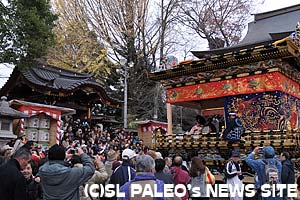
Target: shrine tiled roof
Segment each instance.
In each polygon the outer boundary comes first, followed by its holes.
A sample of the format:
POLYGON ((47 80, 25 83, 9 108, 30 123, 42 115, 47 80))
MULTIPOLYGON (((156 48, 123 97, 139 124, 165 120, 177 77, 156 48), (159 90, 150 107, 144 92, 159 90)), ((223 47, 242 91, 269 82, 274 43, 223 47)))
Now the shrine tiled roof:
POLYGON ((37 64, 36 66, 26 69, 19 70, 18 68, 15 68, 9 79, 1 89, 0 92, 1 95, 8 95, 12 87, 14 87, 22 82, 32 88, 33 91, 38 91, 46 95, 55 96, 64 96, 64 97, 72 95, 75 91, 81 90, 88 94, 93 93, 97 94, 103 103, 106 103, 110 105, 116 105, 118 106, 121 102, 118 100, 111 98, 107 92, 102 85, 94 80, 92 76, 88 74, 75 72, 70 70, 60 68, 52 65, 44 64, 37 64))
POLYGON ((69 70, 63 69, 50 65, 38 65, 38 66, 30 69, 24 70, 22 70, 22 73, 25 78, 29 81, 37 85, 38 85, 54 89, 73 90, 78 87, 82 85, 87 85, 85 84, 93 85, 97 87, 101 87, 99 83, 95 82, 90 75, 71 71, 69 70))

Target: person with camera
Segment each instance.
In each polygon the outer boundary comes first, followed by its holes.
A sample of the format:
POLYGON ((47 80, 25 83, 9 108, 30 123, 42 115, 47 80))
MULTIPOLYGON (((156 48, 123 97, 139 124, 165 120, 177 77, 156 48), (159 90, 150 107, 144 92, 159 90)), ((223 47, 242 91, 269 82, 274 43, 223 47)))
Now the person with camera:
POLYGON ((79 186, 83 184, 89 180, 93 175, 95 171, 94 165, 90 157, 86 154, 83 151, 79 146, 75 149, 70 149, 65 152, 64 148, 56 144, 49 149, 48 156, 49 161, 39 168, 39 175, 41 180, 41 184, 44 196, 44 199, 54 199, 67 200, 65 199, 80 200, 79 191, 79 186), (74 154, 80 157, 82 162, 83 168, 71 168, 63 161, 67 158, 72 158, 74 154))
POLYGON ((257 175, 257 176, 255 180, 255 189, 257 190, 258 194, 258 200, 277 200, 282 199, 278 193, 276 193, 276 197, 262 197, 262 193, 261 186, 265 184, 272 186, 272 185, 281 184, 281 180, 282 166, 281 162, 275 158, 275 149, 271 146, 267 146, 265 147, 258 147, 254 148, 253 152, 248 155, 246 159, 246 162, 248 166, 252 168, 252 169, 257 175), (258 153, 262 152, 264 158, 262 159, 255 159, 255 155, 260 154, 258 153))

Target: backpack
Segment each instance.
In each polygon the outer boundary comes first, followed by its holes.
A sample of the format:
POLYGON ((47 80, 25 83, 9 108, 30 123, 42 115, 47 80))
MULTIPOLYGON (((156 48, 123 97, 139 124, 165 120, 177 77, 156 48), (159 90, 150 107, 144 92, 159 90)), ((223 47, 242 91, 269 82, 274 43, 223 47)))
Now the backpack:
POLYGON ((265 171, 263 179, 263 184, 268 184, 272 185, 275 184, 279 184, 280 182, 279 171, 276 165, 276 163, 275 161, 269 162, 267 160, 263 160, 263 161, 265 164, 265 171))
POLYGON ((238 118, 236 118, 235 121, 235 127, 231 130, 229 132, 227 136, 226 137, 227 140, 231 141, 235 142, 233 141, 238 141, 240 140, 242 135, 244 131, 244 130, 241 120, 238 118))

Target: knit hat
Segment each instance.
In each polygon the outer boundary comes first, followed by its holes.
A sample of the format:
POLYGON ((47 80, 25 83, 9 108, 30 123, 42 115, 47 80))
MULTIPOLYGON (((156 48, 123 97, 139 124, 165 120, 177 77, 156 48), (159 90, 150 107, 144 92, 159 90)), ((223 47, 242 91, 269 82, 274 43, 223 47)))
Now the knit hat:
POLYGON ((53 145, 49 150, 48 155, 49 160, 64 160, 65 158, 65 152, 64 148, 60 146, 57 144, 53 145))

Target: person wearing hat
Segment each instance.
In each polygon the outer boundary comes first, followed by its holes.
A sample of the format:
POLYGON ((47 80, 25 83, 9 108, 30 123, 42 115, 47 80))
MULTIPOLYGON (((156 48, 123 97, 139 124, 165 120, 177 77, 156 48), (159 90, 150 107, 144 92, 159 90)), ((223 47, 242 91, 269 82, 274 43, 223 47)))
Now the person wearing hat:
POLYGON ((12 147, 9 146, 9 145, 5 145, 1 148, 0 153, 0 167, 3 163, 4 164, 11 158, 12 152, 12 147))
POLYGON ((267 146, 265 147, 256 147, 253 151, 253 152, 249 154, 246 160, 247 165, 252 168, 253 172, 254 170, 257 175, 257 177, 255 180, 255 188, 258 192, 258 200, 278 200, 283 198, 278 195, 278 193, 276 197, 262 197, 261 192, 261 186, 264 184, 274 184, 274 181, 276 181, 275 185, 276 184, 281 184, 282 165, 280 161, 275 158, 275 151, 273 147, 271 146, 267 146), (257 155, 261 150, 263 153, 263 159, 255 159, 255 155, 257 155), (273 179, 276 178, 276 180, 273 179))
POLYGON ((94 164, 91 159, 88 155, 84 153, 82 149, 78 147, 77 152, 73 155, 71 152, 72 149, 70 149, 66 152, 62 146, 55 144, 49 149, 48 156, 49 161, 40 167, 39 172, 44 199, 54 199, 67 200, 65 199, 80 200, 79 191, 79 187, 89 180, 94 174, 95 170, 94 164), (71 168, 66 165, 64 161, 66 157, 72 158, 75 155, 80 157, 83 167, 81 168, 71 168))
MULTIPOLYGON (((237 150, 233 150, 232 152, 230 161, 226 164, 225 172, 226 182, 229 186, 233 187, 240 186, 241 189, 243 187, 243 183, 242 181, 243 177, 240 164, 240 155, 238 151, 237 150)), ((242 200, 243 198, 243 196, 239 197, 236 193, 234 197, 233 193, 230 197, 231 200, 242 200)), ((229 191, 233 191, 235 190, 231 190, 229 191)))
POLYGON ((242 135, 244 131, 243 125, 241 120, 237 116, 236 112, 229 112, 229 119, 226 128, 223 133, 221 137, 230 142, 233 142, 240 141, 242 135))
POLYGON ((134 168, 136 154, 133 150, 129 149, 125 149, 122 153, 122 164, 114 170, 110 178, 110 184, 119 184, 120 187, 125 184, 125 183, 134 179, 136 174, 136 172, 134 168))

